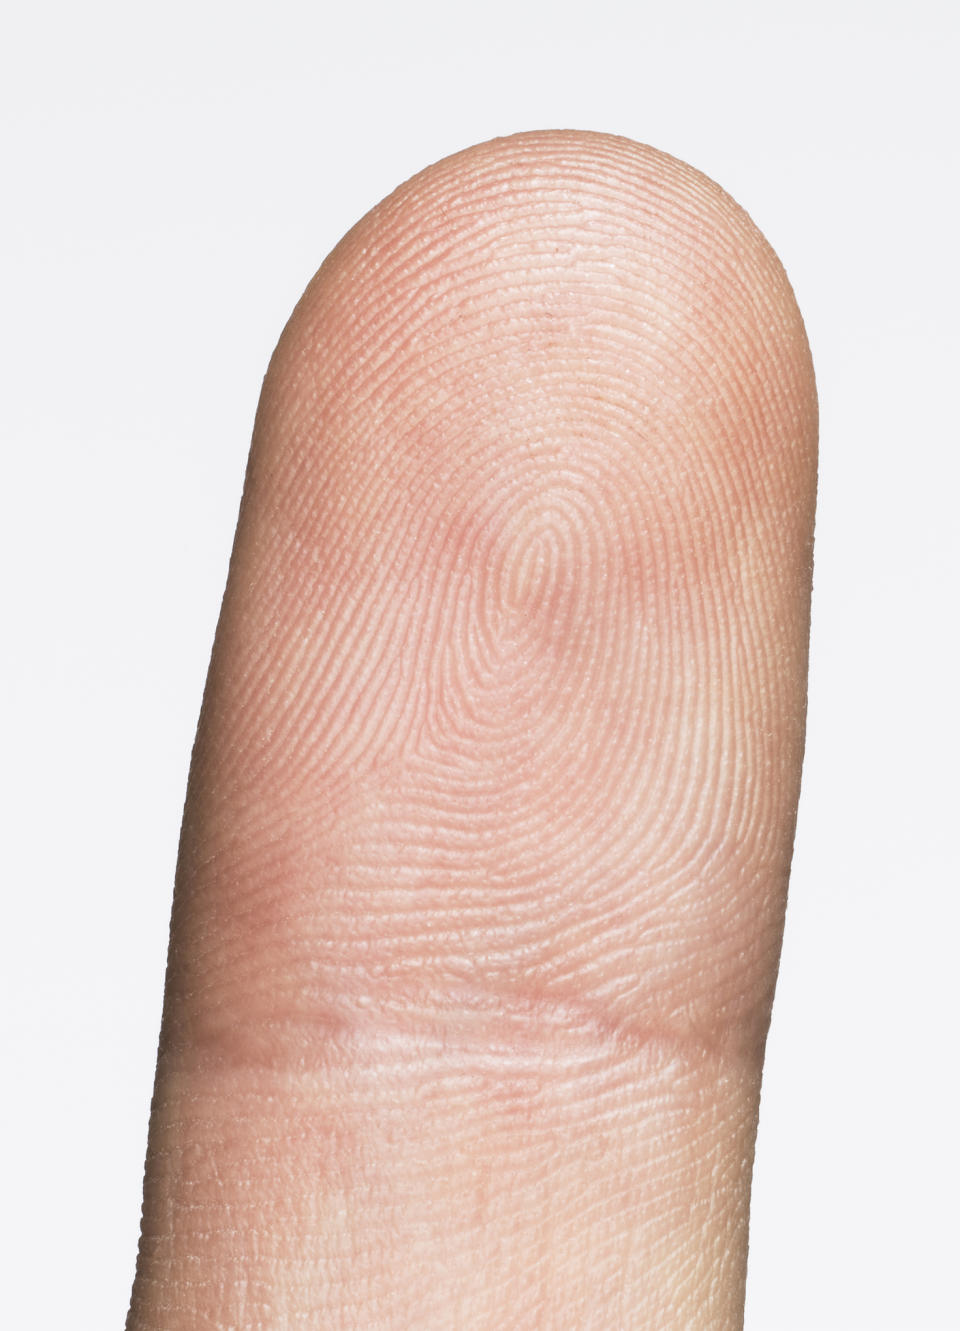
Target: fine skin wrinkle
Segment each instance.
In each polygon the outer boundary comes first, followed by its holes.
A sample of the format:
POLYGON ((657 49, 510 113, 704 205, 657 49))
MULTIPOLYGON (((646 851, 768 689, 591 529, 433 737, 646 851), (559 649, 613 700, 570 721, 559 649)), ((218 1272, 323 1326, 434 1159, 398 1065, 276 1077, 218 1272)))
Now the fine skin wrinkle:
POLYGON ((621 138, 539 131, 476 146, 426 169, 377 206, 332 251, 301 299, 274 353, 258 410, 238 530, 197 739, 183 827, 132 1331, 226 1328, 730 1328, 742 1319, 749 1184, 763 1051, 778 960, 802 756, 816 444, 816 393, 802 322, 781 265, 747 216, 718 186, 681 162, 621 138))

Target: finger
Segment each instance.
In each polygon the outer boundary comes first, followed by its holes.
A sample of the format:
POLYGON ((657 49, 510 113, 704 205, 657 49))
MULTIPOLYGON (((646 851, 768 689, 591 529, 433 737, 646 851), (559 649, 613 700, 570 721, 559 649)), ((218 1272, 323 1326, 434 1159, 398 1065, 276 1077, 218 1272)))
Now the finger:
POLYGON ((764 1040, 776 971, 802 752, 816 416, 810 357, 791 291, 776 258, 741 209, 689 166, 620 138, 558 131, 492 141, 433 166, 378 205, 332 252, 296 309, 267 374, 194 759, 183 831, 132 1327, 730 1327, 742 1316, 749 1181, 764 1040))

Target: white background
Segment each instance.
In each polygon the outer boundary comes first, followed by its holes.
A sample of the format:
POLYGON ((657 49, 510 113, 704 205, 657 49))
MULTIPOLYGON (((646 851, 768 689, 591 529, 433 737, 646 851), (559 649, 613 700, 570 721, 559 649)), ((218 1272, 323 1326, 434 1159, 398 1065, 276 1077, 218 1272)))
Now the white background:
POLYGON ((806 317, 822 394, 822 451, 808 755, 784 961, 769 1049, 756 1175, 748 1320, 749 1331, 941 1331, 957 1327, 956 983, 957 355, 957 5, 950 3, 613 2, 359 3, 59 3, 22 5, 6 20, 0 71, 4 126, 0 257, 4 615, 3 984, 3 1317, 10 1328, 121 1328, 132 1277, 172 874, 188 758, 229 551, 255 403, 268 356, 295 299, 326 252, 360 215, 416 169, 469 143, 526 128, 579 127, 623 133, 685 158, 721 182, 752 214, 782 256, 806 317))

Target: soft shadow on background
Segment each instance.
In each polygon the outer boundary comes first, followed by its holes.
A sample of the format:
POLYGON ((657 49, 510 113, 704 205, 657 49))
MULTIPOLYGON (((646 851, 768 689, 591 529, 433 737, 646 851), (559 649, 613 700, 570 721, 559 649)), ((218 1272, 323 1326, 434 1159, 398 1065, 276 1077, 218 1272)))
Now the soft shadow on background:
POLYGON ((171 2, 161 7, 57 1, 8 16, 0 64, 6 197, 1 219, 3 397, 6 732, 3 959, 6 1313, 16 1329, 121 1327, 132 1281, 172 878, 188 758, 225 573, 259 383, 284 320, 324 254, 373 203, 421 166, 473 142, 527 128, 573 127, 625 134, 688 160, 724 185, 751 213, 784 260, 806 319, 822 396, 822 448, 808 749, 783 965, 769 1046, 756 1169, 747 1318, 748 1331, 945 1331, 956 1324, 956 884, 957 312, 956 5, 944 3, 638 3, 490 0, 484 5, 171 2))

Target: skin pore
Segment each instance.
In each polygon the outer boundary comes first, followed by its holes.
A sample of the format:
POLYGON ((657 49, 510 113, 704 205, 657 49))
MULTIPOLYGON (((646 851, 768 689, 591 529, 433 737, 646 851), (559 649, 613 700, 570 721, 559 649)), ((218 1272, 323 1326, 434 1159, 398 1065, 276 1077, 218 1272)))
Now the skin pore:
POLYGON ((776 976, 802 757, 816 452, 816 394, 803 325, 782 267, 746 214, 712 181, 664 154, 614 136, 554 130, 490 141, 429 167, 371 210, 328 256, 285 328, 262 389, 236 539, 193 758, 179 860, 131 1331, 207 1328, 516 1331, 724 1330, 742 1325, 750 1178, 764 1044, 776 976))

